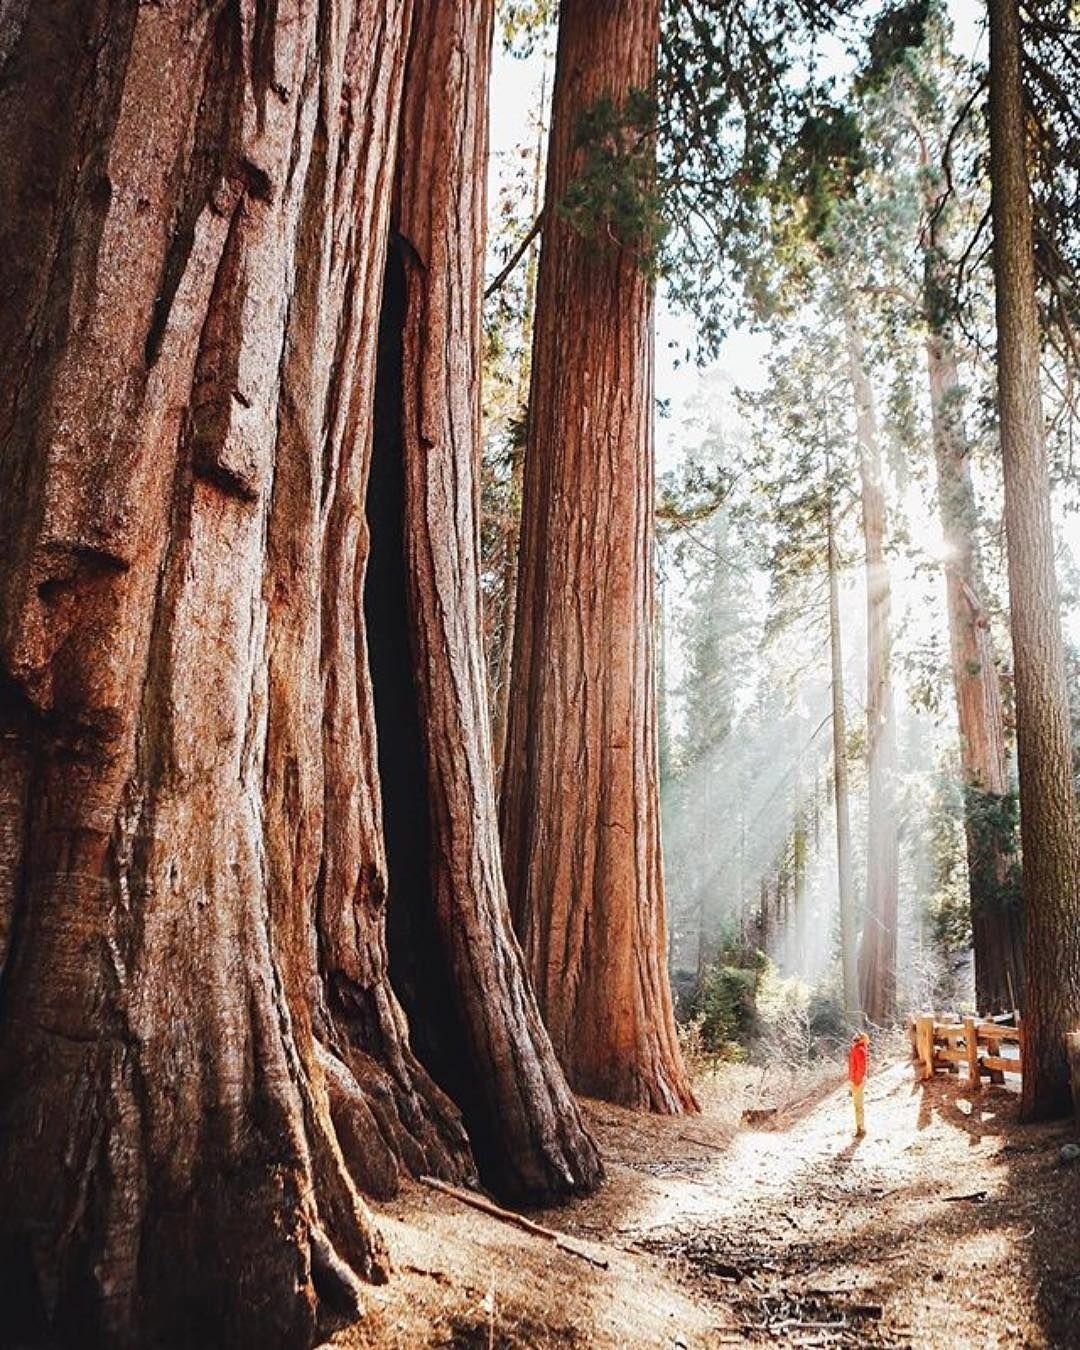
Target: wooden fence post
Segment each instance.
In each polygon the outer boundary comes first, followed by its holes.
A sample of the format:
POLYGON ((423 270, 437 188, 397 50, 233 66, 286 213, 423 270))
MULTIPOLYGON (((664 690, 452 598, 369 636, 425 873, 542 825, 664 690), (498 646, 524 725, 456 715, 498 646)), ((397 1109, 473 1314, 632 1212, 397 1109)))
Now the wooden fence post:
POLYGON ((933 1061, 934 1053, 934 1015, 920 1016, 917 1021, 917 1040, 921 1070, 919 1075, 923 1081, 933 1077, 934 1067, 933 1061))
POLYGON ((968 1016, 963 1022, 969 1084, 972 1093, 978 1093, 981 1089, 981 1067, 979 1062, 976 1026, 974 1019, 968 1016))

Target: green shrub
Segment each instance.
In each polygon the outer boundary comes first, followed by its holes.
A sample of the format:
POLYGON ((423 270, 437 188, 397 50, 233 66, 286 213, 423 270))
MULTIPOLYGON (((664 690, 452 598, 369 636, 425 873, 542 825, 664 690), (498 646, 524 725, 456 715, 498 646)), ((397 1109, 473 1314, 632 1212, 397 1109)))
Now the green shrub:
POLYGON ((722 964, 707 966, 699 978, 692 1002, 691 1018, 700 1022, 700 1037, 702 1045, 710 1052, 728 1059, 742 1059, 757 1027, 756 999, 760 968, 756 966, 748 968, 722 964))

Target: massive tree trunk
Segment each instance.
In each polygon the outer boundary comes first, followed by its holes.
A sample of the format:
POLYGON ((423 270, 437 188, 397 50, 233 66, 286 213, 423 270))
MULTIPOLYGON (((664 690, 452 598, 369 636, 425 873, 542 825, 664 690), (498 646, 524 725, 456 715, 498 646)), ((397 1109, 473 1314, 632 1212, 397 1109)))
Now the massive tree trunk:
POLYGON ((853 877, 847 754, 847 739, 842 640, 839 598, 839 562, 835 536, 835 518, 832 487, 829 483, 826 509, 829 631, 833 752, 833 779, 836 813, 838 894, 841 925, 841 961, 845 1012, 851 1020, 858 1016, 859 1006, 857 963, 857 931, 853 877))
POLYGON ((963 395, 951 333, 944 308, 946 289, 937 225, 932 225, 926 260, 927 358, 939 508, 946 554, 944 563, 953 676, 965 801, 965 825, 978 1009, 987 1014, 1023 1006, 1023 917, 1012 884, 1015 860, 1008 841, 1008 770, 1002 698, 988 618, 982 602, 983 586, 975 539, 977 515, 962 409, 963 395))
MULTIPOLYGON (((337 795, 364 762, 351 615, 320 635, 319 595, 352 583, 359 563, 354 525, 365 452, 359 413, 370 391, 373 345, 363 342, 363 300, 377 294, 389 184, 379 159, 390 143, 403 62, 402 8, 340 5, 323 25, 304 9, 273 25, 252 6, 159 7, 75 4, 26 7, 7 39, 0 127, 4 365, 0 377, 0 624, 5 962, 0 1007, 0 1213, 5 1329, 32 1343, 47 1332, 77 1344, 308 1344, 321 1306, 341 1302, 355 1271, 374 1275, 384 1259, 337 1142, 314 1036, 315 916, 348 902, 363 929, 380 898, 360 792, 337 795), (320 647, 341 689, 343 711, 321 699, 320 647), (356 124, 371 121, 377 154, 345 135, 341 107, 356 124)), ((379 944, 365 948, 356 986, 375 1007, 389 999, 379 944)), ((402 1023, 389 1012, 380 1029, 396 1043, 402 1023)))
MULTIPOLYGON (((398 601, 397 571, 410 623, 412 681, 407 668, 394 696, 412 687, 415 702, 401 723, 420 735, 403 748, 425 770, 420 795, 383 794, 396 829, 390 856, 392 965, 422 1059, 462 1108, 484 1176, 506 1196, 533 1202, 592 1187, 600 1176, 600 1161, 561 1072, 530 988, 512 926, 501 870, 481 629, 479 571, 480 334, 485 206, 486 102, 494 0, 421 0, 408 63, 395 223, 397 238, 384 301, 374 475, 398 502, 402 549, 382 572, 378 611, 398 601), (426 794, 429 816, 425 823, 415 809, 426 794), (394 900, 399 877, 407 882, 394 900)), ((382 681, 376 686, 376 707, 387 690, 382 681)))
POLYGON ((1022 1007, 1024 987, 1022 908, 1016 885, 1017 862, 1009 784, 1003 700, 988 618, 983 602, 984 585, 976 541, 978 520, 963 413, 963 396, 954 341, 952 280, 945 246, 948 222, 944 186, 924 150, 921 161, 924 175, 924 205, 927 217, 923 294, 927 331, 926 347, 939 510, 946 553, 944 564, 953 677, 965 802, 965 827, 977 1005, 986 1014, 1022 1007))
MULTIPOLYGON (((386 238, 410 4, 148 6, 60 1, 7 15, 0 45, 0 292, 0 752, 0 1275, 5 1333, 19 1343, 304 1346, 358 1306, 357 1278, 384 1275, 385 1253, 355 1187, 392 1191, 401 1164, 467 1179, 474 1169, 458 1111, 414 1059, 388 978, 384 928, 387 896, 372 702, 359 602, 366 550, 363 515, 386 238)), ((576 1138, 577 1118, 552 1073, 535 1090, 529 1173, 571 1190, 596 1169, 552 1166, 551 1122, 576 1138)), ((469 823, 494 810, 481 773, 459 807, 469 823)), ((459 683, 477 679, 475 664, 453 653, 459 683)), ((525 986, 508 978, 515 1008, 525 986)))
POLYGON ((1071 1106, 1065 1035, 1080 1026, 1080 831, 1072 779, 1071 742, 1039 376, 1039 329, 1035 295, 1032 207, 1025 155, 1026 131, 1022 84, 1020 23, 1017 0, 990 0, 990 127, 995 289, 998 343, 998 382, 1015 683, 1020 790, 1027 985, 1025 1062, 1022 1109, 1028 1119, 1067 1113, 1071 1106))
POLYGON ((867 890, 863 931, 859 955, 860 994, 864 1016, 875 1025, 886 1025, 895 1019, 898 885, 898 836, 895 795, 896 735, 891 669, 891 583, 885 552, 886 518, 883 472, 872 388, 865 366, 862 335, 850 307, 845 316, 849 366, 855 403, 865 550, 867 623, 867 698, 866 702, 868 778, 867 890))
POLYGON ((576 1089, 635 1106, 674 1112, 694 1105, 678 1049, 665 964, 666 936, 659 833, 653 639, 652 286, 631 246, 579 236, 557 208, 582 161, 575 143, 580 115, 605 95, 622 107, 631 88, 649 88, 655 77, 658 34, 658 0, 566 0, 561 9, 533 355, 510 718, 502 795, 504 862, 514 915, 541 1007, 562 1064, 576 1089))

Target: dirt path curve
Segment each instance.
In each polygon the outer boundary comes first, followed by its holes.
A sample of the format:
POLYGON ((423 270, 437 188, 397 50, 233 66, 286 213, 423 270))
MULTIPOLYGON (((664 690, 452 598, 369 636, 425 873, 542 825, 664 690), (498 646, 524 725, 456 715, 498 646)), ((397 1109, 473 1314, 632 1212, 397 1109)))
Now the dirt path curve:
POLYGON ((916 1084, 909 1063, 895 1063, 873 1077, 867 1088, 868 1137, 856 1141, 846 1087, 835 1090, 802 1118, 763 1132, 742 1131, 702 1177, 681 1179, 642 1213, 635 1245, 681 1265, 686 1283, 733 1314, 736 1324, 717 1343, 931 1347, 1080 1346, 1080 1169, 1060 1163, 1059 1144, 1076 1133, 1070 1125, 1023 1129, 1016 1124, 1016 1095, 996 1089, 971 1098, 962 1079, 916 1084))
POLYGON ((867 1088, 867 1138, 855 1142, 846 1087, 835 1087, 813 1106, 775 1119, 770 1129, 733 1131, 731 1105, 691 1121, 644 1118, 593 1102, 586 1106, 608 1160, 609 1180, 598 1195, 537 1217, 582 1241, 609 1265, 602 1271, 444 1197, 410 1188, 385 1219, 399 1274, 377 1295, 364 1339, 347 1344, 402 1346, 668 1346, 757 1345, 888 1347, 1080 1347, 1080 1164, 1062 1164, 1059 1145, 1077 1135, 1073 1126, 1019 1127, 1014 1094, 993 1089, 972 1100, 961 1079, 916 1085, 909 1063, 893 1063, 872 1076, 867 1088))

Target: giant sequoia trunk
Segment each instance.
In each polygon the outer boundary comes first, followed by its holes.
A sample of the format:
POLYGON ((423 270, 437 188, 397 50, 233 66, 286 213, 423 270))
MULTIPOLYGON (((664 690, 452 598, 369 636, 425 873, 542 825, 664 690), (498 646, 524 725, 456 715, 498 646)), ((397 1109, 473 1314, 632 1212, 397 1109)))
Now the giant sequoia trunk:
POLYGON ((977 515, 962 409, 963 396, 953 341, 944 306, 947 284, 935 216, 925 262, 928 330, 926 345, 939 508, 946 553, 945 570, 953 679, 959 730, 977 1002, 979 1010, 988 1014, 1021 1007, 1024 987, 1022 913, 1011 884, 1014 866, 1008 831, 1008 771, 1002 698, 988 618, 982 602, 983 586, 975 539, 977 515))
MULTIPOLYGON (((366 550, 363 504, 371 436, 375 351, 410 4, 371 0, 307 5, 108 6, 62 0, 7 15, 0 52, 0 292, 0 744, 0 1276, 5 1334, 20 1343, 303 1346, 358 1305, 357 1278, 383 1275, 386 1257, 356 1187, 392 1191, 401 1165, 468 1179, 474 1168, 458 1111, 414 1058, 388 977, 384 929, 387 895, 373 709, 359 602, 366 550)), ((515 1169, 545 1193, 574 1188, 595 1177, 596 1161, 527 1008, 526 990, 487 906, 477 905, 472 958, 498 967, 516 1022, 476 1052, 475 1071, 505 1087, 508 1045, 535 1066, 526 1110, 504 1090, 484 1108, 514 1115, 515 1169)), ((482 85, 488 29, 482 11, 423 2, 414 45, 439 22, 450 26, 482 85)), ((483 697, 469 611, 440 654, 464 699, 483 697)), ((467 496, 454 535, 436 513, 418 524, 475 585, 475 550, 456 553, 476 518, 467 496)), ((453 804, 468 830, 493 812, 485 762, 453 804)), ((476 337, 470 290, 457 297, 450 332, 465 347, 476 337)), ((461 97, 448 65, 440 82, 418 71, 436 110, 461 97)), ((438 172, 466 177, 480 169, 457 153, 438 172)), ((451 455, 470 466, 476 446, 459 441, 451 455)), ((432 718, 431 744, 456 734, 432 718)))
POLYGON ((652 287, 631 247, 578 235, 557 208, 581 162, 575 141, 580 115, 604 95, 621 107, 631 87, 648 88, 656 75, 658 0, 566 0, 561 9, 533 355, 510 718, 502 795, 504 863, 515 920, 548 1028, 574 1087, 634 1106, 674 1112, 693 1105, 677 1044, 665 964, 666 938, 659 836, 652 607, 652 287))
POLYGON ((896 735, 891 669, 891 583, 885 551, 886 517, 883 471, 872 388, 866 371, 862 335, 850 309, 845 317, 850 375, 854 394, 859 453, 866 578, 867 634, 867 696, 866 700, 868 784, 867 887, 863 930, 859 954, 860 996, 865 1017, 874 1024, 883 1025, 895 1019, 898 885, 898 836, 895 795, 896 735))
POLYGON ((1025 118, 1022 86, 1020 21, 1017 0, 990 0, 990 115, 992 200, 998 353, 998 383, 1014 664, 1021 812, 1027 989, 1022 1110, 1029 1119, 1068 1112, 1071 1106, 1065 1035, 1080 1026, 1080 833, 1072 777, 1071 739, 1054 553, 1048 470, 1039 381, 1039 328, 1035 296, 1032 209, 1025 154, 1025 118))
POLYGON ((462 1107, 483 1172, 503 1194, 533 1202, 596 1184, 601 1168, 544 1029, 511 924, 500 860, 480 612, 479 551, 480 332, 485 204, 486 95, 493 12, 493 0, 422 1, 409 55, 395 224, 399 238, 389 270, 379 370, 380 410, 376 420, 376 467, 383 481, 396 472, 401 486, 404 590, 409 616, 416 713, 404 721, 418 728, 426 781, 428 827, 417 830, 415 797, 393 798, 391 809, 408 821, 389 860, 392 897, 400 869, 415 869, 418 858, 428 863, 421 886, 405 886, 392 918, 392 961, 423 1061, 462 1107))

